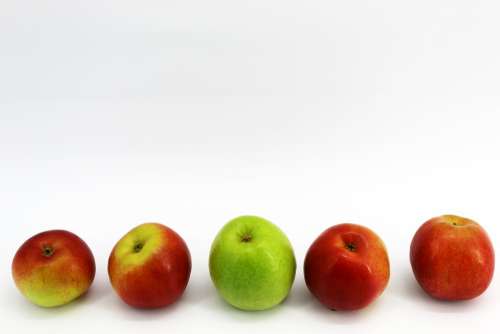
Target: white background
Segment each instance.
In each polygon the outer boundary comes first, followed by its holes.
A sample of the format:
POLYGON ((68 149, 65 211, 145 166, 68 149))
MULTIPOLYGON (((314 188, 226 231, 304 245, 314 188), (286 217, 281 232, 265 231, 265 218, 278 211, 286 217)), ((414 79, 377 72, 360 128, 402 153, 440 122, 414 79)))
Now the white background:
POLYGON ((425 296, 416 285, 408 261, 409 243, 418 226, 430 217, 450 212, 476 219, 489 233, 495 246, 500 247, 499 179, 500 109, 499 1, 399 1, 159 0, 155 1, 109 0, 90 1, 2 0, 0 6, 0 321, 2 333, 108 332, 131 333, 177 333, 198 332, 275 333, 281 331, 319 333, 444 333, 491 332, 499 327, 500 287, 498 274, 485 294, 474 301, 459 303, 436 302, 425 296), (207 259, 211 241, 223 223, 240 214, 262 215, 283 228, 294 246, 299 267, 292 292, 284 304, 268 312, 246 313, 227 306, 217 295, 208 276, 207 259), (329 311, 313 300, 303 283, 302 264, 308 245, 326 228, 341 221, 368 225, 384 239, 390 253, 392 274, 388 288, 379 300, 361 312, 343 313, 329 311), (127 308, 112 291, 106 273, 107 256, 116 241, 133 226, 146 221, 164 222, 182 235, 191 249, 194 270, 183 300, 170 308, 147 312, 127 308), (66 228, 81 236, 91 246, 97 261, 97 277, 87 297, 59 309, 42 309, 25 302, 11 281, 10 264, 16 249, 31 235, 52 228, 66 228))

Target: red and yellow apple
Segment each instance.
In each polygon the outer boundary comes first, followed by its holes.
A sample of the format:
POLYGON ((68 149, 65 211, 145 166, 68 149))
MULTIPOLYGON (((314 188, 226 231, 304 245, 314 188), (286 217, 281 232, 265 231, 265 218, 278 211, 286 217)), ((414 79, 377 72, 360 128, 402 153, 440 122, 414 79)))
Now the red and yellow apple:
POLYGON ((134 228, 119 240, 113 249, 109 258, 108 267, 109 278, 114 289, 124 302, 134 307, 141 308, 156 308, 166 306, 173 303, 180 298, 187 285, 191 270, 191 260, 189 251, 185 242, 175 231, 161 224, 155 223, 145 223, 134 228))
POLYGON ((95 274, 95 261, 91 251, 84 241, 74 234, 63 230, 52 230, 37 234, 24 242, 15 254, 12 265, 12 272, 15 283, 23 295, 34 304, 44 307, 53 307, 66 304, 77 298, 86 292, 92 284, 95 274))
POLYGON ((390 272, 389 258, 383 241, 372 231, 366 227, 354 224, 340 224, 331 227, 324 231, 313 243, 307 252, 304 264, 304 272, 306 284, 313 295, 323 304, 327 307, 334 310, 356 310, 365 307, 377 298, 384 290, 388 283, 390 272))
POLYGON ((483 293, 489 285, 494 271, 494 250, 486 231, 477 223, 469 219, 453 215, 443 215, 429 220, 420 227, 413 238, 410 249, 410 261, 416 280, 429 295, 438 299, 451 301, 472 299, 483 293))

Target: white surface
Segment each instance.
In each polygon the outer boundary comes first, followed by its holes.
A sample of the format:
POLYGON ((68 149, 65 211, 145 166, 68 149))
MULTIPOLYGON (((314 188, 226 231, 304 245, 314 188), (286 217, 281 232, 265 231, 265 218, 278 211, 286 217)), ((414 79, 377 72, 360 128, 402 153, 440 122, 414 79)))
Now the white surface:
POLYGON ((413 279, 408 260, 409 242, 420 223, 433 216, 449 212, 474 218, 487 229, 495 246, 500 247, 499 202, 500 78, 499 1, 279 1, 275 0, 153 1, 4 1, 0 2, 0 252, 0 320, 2 333, 107 332, 132 333, 188 333, 194 330, 206 332, 269 333, 292 331, 315 333, 444 333, 492 332, 498 328, 500 290, 498 274, 484 296, 470 302, 452 304, 433 301, 422 294, 413 279), (242 313, 222 303, 208 277, 207 258, 212 239, 223 224, 239 214, 257 214, 272 220, 286 232, 296 251, 298 270, 291 296, 283 305, 265 313, 242 313), (303 286, 302 264, 307 247, 327 226, 347 221, 370 226, 384 239, 390 252, 392 275, 387 291, 373 306, 356 313, 329 312, 318 304, 303 286), (129 229, 144 221, 161 221, 178 231, 188 243, 193 257, 193 273, 184 298, 172 308, 150 312, 135 311, 123 305, 107 283, 106 261, 113 244, 129 229), (10 262, 18 246, 32 234, 51 228, 65 228, 78 234, 91 246, 97 261, 97 277, 89 295, 64 308, 44 310, 31 305, 17 292, 10 276, 10 262))

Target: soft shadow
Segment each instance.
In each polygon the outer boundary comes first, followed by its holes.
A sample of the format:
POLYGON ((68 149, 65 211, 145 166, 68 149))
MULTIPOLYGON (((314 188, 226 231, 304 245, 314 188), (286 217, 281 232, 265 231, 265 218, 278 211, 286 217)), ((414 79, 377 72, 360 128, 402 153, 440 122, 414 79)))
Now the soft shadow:
POLYGON ((23 314, 30 319, 34 318, 40 320, 50 320, 56 318, 60 318, 61 316, 69 314, 77 310, 82 307, 91 300, 93 295, 99 295, 94 290, 93 286, 87 292, 78 298, 67 304, 55 307, 47 308, 38 306, 30 302, 25 298, 19 294, 12 297, 17 299, 17 301, 14 305, 20 309, 18 313, 23 314))
POLYGON ((266 321, 270 319, 276 315, 281 309, 283 304, 279 304, 270 309, 259 311, 248 311, 239 309, 233 306, 226 302, 218 294, 210 303, 210 305, 205 305, 213 311, 223 314, 228 317, 239 322, 244 322, 255 323, 261 321, 266 321))
POLYGON ((184 308, 202 303, 211 298, 217 297, 215 289, 209 280, 195 280, 189 282, 187 287, 180 299, 172 304, 165 307, 153 309, 143 309, 131 307, 125 303, 115 294, 114 299, 109 301, 112 305, 112 309, 118 309, 120 314, 127 320, 132 321, 149 321, 171 316, 173 314, 184 308))
POLYGON ((188 286, 181 299, 186 303, 191 304, 198 304, 216 296, 217 293, 210 279, 204 279, 202 280, 194 280, 188 284, 188 286))
POLYGON ((333 325, 343 325, 350 326, 361 323, 366 320, 377 316, 379 308, 377 305, 379 301, 377 300, 363 309, 351 311, 342 311, 329 309, 320 303, 319 301, 315 300, 314 307, 310 310, 317 317, 333 325))
POLYGON ((109 296, 113 293, 112 288, 108 280, 100 279, 95 281, 85 296, 81 296, 86 299, 88 303, 93 303, 98 301, 109 296))
POLYGON ((312 295, 303 281, 302 279, 294 284, 290 293, 288 297, 284 302, 287 307, 296 308, 300 308, 311 307, 311 304, 315 304, 315 297, 312 295))
POLYGON ((253 311, 242 310, 235 307, 226 302, 218 293, 213 285, 208 287, 208 292, 205 298, 202 298, 203 305, 199 307, 202 307, 214 313, 221 314, 225 316, 233 321, 254 324, 260 322, 266 322, 282 312, 284 307, 288 307, 296 302, 291 301, 290 296, 281 303, 267 310, 253 311))
POLYGON ((424 310, 439 313, 464 313, 469 312, 476 307, 479 302, 479 298, 465 301, 445 301, 436 299, 428 295, 420 286, 413 275, 411 271, 408 271, 403 274, 399 275, 401 277, 394 278, 400 283, 393 288, 400 298, 404 298, 407 301, 423 305, 421 306, 424 310))
POLYGON ((295 283, 290 296, 285 302, 285 306, 295 309, 300 309, 300 312, 307 312, 316 317, 317 320, 320 320, 331 325, 350 325, 361 322, 377 314, 377 309, 378 299, 367 307, 363 309, 355 311, 340 311, 329 309, 322 304, 312 295, 303 281, 295 283))
POLYGON ((168 306, 160 308, 151 309, 147 309, 135 308, 130 306, 125 303, 117 296, 112 303, 113 310, 117 310, 119 312, 114 312, 114 314, 119 314, 124 320, 131 321, 149 321, 156 320, 161 318, 168 317, 182 309, 184 302, 182 299, 168 306))

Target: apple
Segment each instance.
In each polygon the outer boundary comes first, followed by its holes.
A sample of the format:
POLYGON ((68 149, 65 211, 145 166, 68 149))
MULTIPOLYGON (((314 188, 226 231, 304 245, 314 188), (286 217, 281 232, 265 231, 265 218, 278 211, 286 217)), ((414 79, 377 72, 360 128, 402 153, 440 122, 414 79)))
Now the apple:
POLYGON ((340 224, 331 227, 326 230, 313 242, 308 251, 304 263, 304 274, 307 287, 318 300, 329 309, 338 310, 355 310, 363 308, 375 300, 384 290, 388 283, 390 272, 389 258, 383 241, 372 231, 364 226, 353 224, 340 224))
POLYGON ((444 215, 428 220, 419 228, 413 238, 410 249, 410 261, 416 280, 426 293, 433 297, 438 299, 451 301, 473 299, 483 293, 489 285, 494 271, 494 250, 486 231, 477 223, 473 220, 453 215, 444 215))
POLYGON ((108 272, 111 283, 114 289, 124 302, 131 306, 139 308, 155 308, 167 306, 178 300, 184 292, 189 280, 191 269, 191 259, 189 250, 183 239, 174 231, 168 227, 158 223, 144 223, 134 228, 122 237, 113 248, 108 261, 108 272))
POLYGON ((255 216, 240 216, 227 223, 218 233, 212 244, 209 259, 209 269, 212 280, 221 297, 231 305, 239 309, 253 311, 269 309, 280 303, 287 297, 295 277, 296 263, 294 253, 291 245, 285 234, 276 226, 265 219, 255 216))
POLYGON ((31 302, 41 307, 55 307, 69 303, 86 292, 92 284, 95 274, 95 263, 93 255, 86 243, 76 235, 68 231, 62 230, 50 230, 38 234, 25 241, 17 251, 12 262, 12 273, 15 283, 22 294, 31 302))

